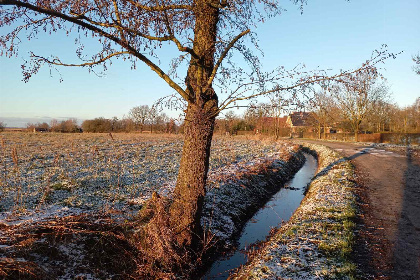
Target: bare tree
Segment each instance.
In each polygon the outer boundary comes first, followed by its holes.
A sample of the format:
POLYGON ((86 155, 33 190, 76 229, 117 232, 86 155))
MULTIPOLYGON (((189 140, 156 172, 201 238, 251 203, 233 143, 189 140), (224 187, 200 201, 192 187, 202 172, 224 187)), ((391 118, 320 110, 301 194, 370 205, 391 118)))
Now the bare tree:
POLYGON ((397 119, 396 121, 399 132, 408 133, 419 132, 420 130, 420 98, 417 98, 413 105, 404 107, 405 108, 399 108, 399 109, 397 113, 397 119))
POLYGON ((6 124, 4 122, 0 121, 0 132, 4 130, 6 126, 6 124))
POLYGON ((149 109, 148 115, 147 117, 150 127, 150 131, 152 134, 153 130, 153 126, 156 122, 159 115, 159 113, 157 109, 153 105, 153 107, 149 109))
MULTIPOLYGON (((290 70, 280 67, 269 73, 263 73, 258 59, 244 41, 244 35, 256 46, 256 36, 249 31, 257 23, 282 11, 278 0, 255 1, 179 0, 135 1, 130 0, 0 0, 0 27, 13 25, 13 29, 1 38, 2 54, 8 56, 16 55, 23 31, 29 39, 41 32, 54 33, 59 31, 80 33, 76 41, 78 45, 77 55, 83 60, 79 63, 66 62, 55 56, 47 57, 32 53, 30 62, 22 66, 25 82, 44 64, 54 67, 59 66, 77 66, 86 67, 90 70, 101 64, 105 70, 110 65, 111 59, 122 58, 131 62, 134 69, 140 61, 159 76, 177 93, 184 99, 187 104, 184 128, 184 142, 177 182, 169 212, 169 227, 176 237, 172 240, 177 247, 194 248, 199 247, 202 234, 200 218, 205 192, 205 188, 209 163, 210 147, 214 128, 215 118, 221 110, 238 106, 237 102, 253 98, 270 93, 289 91, 293 93, 306 89, 316 83, 320 83, 326 88, 331 80, 340 80, 350 74, 361 71, 375 71, 375 64, 388 57, 387 50, 381 50, 359 68, 330 75, 323 71, 307 71, 301 67, 290 70), (180 54, 173 62, 173 71, 167 73, 155 63, 157 53, 163 44, 174 47, 180 54), (91 38, 97 39, 102 47, 89 58, 85 58, 83 41, 91 38), (175 67, 185 62, 188 68, 183 85, 176 80, 177 74, 175 67), (233 62, 233 51, 242 54, 249 67, 248 71, 233 62), (226 95, 220 101, 215 89, 226 95)), ((293 3, 303 5, 307 0, 292 0, 293 3)), ((152 219, 150 225, 156 220, 152 219)))
POLYGON ((175 121, 172 117, 166 124, 166 128, 165 132, 170 134, 175 133, 176 126, 175 121))
POLYGON ((265 131, 267 128, 267 124, 265 120, 269 117, 269 112, 268 108, 271 107, 267 104, 263 103, 258 103, 260 104, 253 104, 249 106, 244 114, 244 118, 246 122, 252 126, 253 126, 257 133, 261 133, 265 131))
POLYGON ((371 131, 378 132, 382 132, 389 128, 392 116, 392 113, 394 105, 386 101, 380 100, 380 101, 374 104, 373 108, 367 118, 367 122, 369 123, 369 127, 371 131))
POLYGON ((148 105, 140 105, 142 106, 137 106, 132 108, 129 113, 130 118, 131 118, 138 127, 140 127, 140 131, 143 132, 143 130, 147 120, 148 120, 149 114, 150 109, 148 105))
POLYGON ((326 138, 326 134, 328 123, 334 119, 332 112, 335 105, 334 101, 330 95, 326 91, 322 90, 317 92, 316 92, 313 98, 310 103, 310 107, 312 114, 312 116, 315 120, 318 127, 318 138, 321 139, 322 127, 323 129, 324 140, 326 138))
POLYGON ((230 133, 228 134, 232 135, 236 133, 235 124, 236 122, 237 124, 238 116, 231 110, 224 113, 224 129, 225 133, 230 133))
POLYGON ((415 64, 413 67, 413 71, 414 70, 416 74, 420 75, 420 54, 418 54, 412 57, 412 58, 415 64))
POLYGON ((281 115, 287 112, 288 114, 292 101, 284 96, 282 96, 278 94, 271 94, 269 95, 270 103, 267 108, 269 116, 270 116, 274 119, 273 124, 275 138, 277 141, 280 136, 280 129, 282 128, 281 119, 281 115))
MULTIPOLYGON (((160 113, 158 111, 154 122, 155 126, 155 131, 165 132, 166 130, 166 125, 169 120, 168 116, 164 112, 160 113)), ((157 111, 156 107, 155 110, 157 111)))
POLYGON ((378 74, 374 73, 364 73, 362 74, 357 74, 344 84, 337 86, 333 92, 334 96, 341 111, 343 118, 350 123, 354 132, 356 143, 358 140, 358 135, 361 123, 365 120, 375 107, 376 104, 382 101, 386 101, 389 97, 389 93, 388 89, 384 83, 377 83, 378 74))
POLYGON ((53 132, 58 132, 60 129, 60 124, 58 120, 56 119, 52 119, 50 122, 50 130, 53 132))

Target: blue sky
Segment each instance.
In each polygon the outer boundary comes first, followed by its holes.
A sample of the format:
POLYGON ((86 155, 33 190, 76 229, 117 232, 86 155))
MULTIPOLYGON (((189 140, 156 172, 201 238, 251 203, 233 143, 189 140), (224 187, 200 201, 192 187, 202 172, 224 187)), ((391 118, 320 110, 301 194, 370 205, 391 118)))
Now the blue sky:
MULTIPOLYGON (((411 105, 420 94, 420 77, 412 71, 413 62, 411 56, 420 52, 420 0, 395 1, 381 0, 353 0, 349 2, 342 0, 309 0, 301 16, 299 8, 285 1, 283 6, 288 10, 275 18, 270 19, 252 30, 258 34, 259 44, 265 55, 261 58, 265 71, 282 65, 289 69, 303 62, 309 70, 317 68, 338 70, 358 67, 369 57, 374 49, 379 49, 382 44, 387 44, 391 52, 403 52, 394 60, 388 60, 381 71, 388 80, 394 101, 401 106, 411 105)), ((136 70, 132 70, 129 63, 116 60, 103 77, 99 77, 83 68, 61 68, 60 72, 64 81, 60 83, 58 74, 53 72, 51 78, 49 67, 44 67, 27 83, 23 82, 20 66, 27 57, 30 50, 43 55, 56 54, 70 60, 75 57, 75 47, 72 39, 60 34, 56 34, 52 36, 42 35, 36 40, 21 43, 19 56, 15 58, 0 57, 0 119, 10 126, 20 126, 29 121, 43 121, 52 118, 65 118, 72 117, 80 120, 98 117, 124 117, 132 107, 145 104, 151 105, 159 98, 173 93, 172 89, 154 73, 145 66, 139 64, 136 70)), ((177 55, 174 47, 174 53, 164 49, 161 57, 163 69, 168 69, 167 58, 177 55)), ((95 43, 91 43, 87 48, 95 48, 95 43)), ((0 28, 0 33, 4 34, 6 30, 0 28)))

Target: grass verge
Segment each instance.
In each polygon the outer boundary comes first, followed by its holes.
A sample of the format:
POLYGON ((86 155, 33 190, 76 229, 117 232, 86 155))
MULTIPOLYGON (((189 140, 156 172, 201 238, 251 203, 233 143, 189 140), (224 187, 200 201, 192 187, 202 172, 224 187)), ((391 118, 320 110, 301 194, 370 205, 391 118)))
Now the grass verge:
POLYGON ((343 158, 337 153, 324 146, 309 144, 303 149, 317 156, 319 163, 318 173, 314 177, 311 183, 308 187, 306 196, 290 220, 279 229, 265 244, 258 253, 254 254, 248 264, 241 268, 231 279, 355 279, 356 267, 351 259, 351 255, 355 237, 354 233, 356 213, 356 197, 354 193, 354 169, 351 163, 343 158))

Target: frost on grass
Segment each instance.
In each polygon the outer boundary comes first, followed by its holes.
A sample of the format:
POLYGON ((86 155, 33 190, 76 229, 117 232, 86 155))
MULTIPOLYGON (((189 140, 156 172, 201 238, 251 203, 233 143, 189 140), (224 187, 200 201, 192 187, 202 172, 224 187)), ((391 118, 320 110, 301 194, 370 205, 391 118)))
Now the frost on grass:
MULTIPOLYGON (((131 218, 154 191, 170 196, 173 189, 182 148, 182 139, 178 137, 158 137, 118 134, 112 139, 106 134, 85 135, 4 133, 0 135, 4 139, 0 157, 0 277, 6 268, 10 280, 24 273, 36 273, 39 279, 127 279, 134 275, 139 257, 124 236, 126 227, 130 227, 131 218)), ((231 139, 217 138, 213 141, 208 184, 208 194, 206 198, 202 224, 219 241, 225 241, 237 232, 251 209, 260 206, 265 197, 279 187, 277 180, 287 180, 299 164, 299 153, 296 147, 286 143, 276 143, 242 139, 231 139)))
MULTIPOLYGON (((112 139, 106 134, 41 134, 19 133, 1 133, 0 138, 3 139, 0 154, 0 221, 14 213, 15 218, 24 213, 23 219, 41 217, 45 218, 48 214, 73 215, 81 212, 112 211, 131 213, 140 209, 142 204, 156 191, 168 195, 172 192, 178 171, 183 142, 181 136, 147 136, 136 134, 118 134, 112 139), (15 150, 17 155, 14 160, 13 154, 15 150)), ((273 153, 279 152, 276 144, 244 139, 236 140, 232 139, 216 138, 213 142, 210 163, 210 174, 226 172, 225 168, 234 166, 240 163, 244 166, 255 164, 254 160, 264 158, 273 153)))
POLYGON ((350 260, 354 237, 353 232, 355 225, 353 221, 356 215, 355 196, 353 192, 354 184, 352 180, 354 174, 350 163, 341 159, 339 155, 326 147, 317 145, 307 145, 312 150, 317 152, 320 164, 319 171, 310 185, 305 198, 290 220, 280 228, 278 232, 268 240, 259 253, 254 256, 250 262, 237 273, 234 279, 352 279, 355 272, 355 266, 350 260))
POLYGON ((208 183, 208 191, 205 198, 202 219, 201 221, 204 229, 210 231, 214 236, 218 240, 229 244, 232 237, 240 231, 245 222, 251 216, 298 171, 305 161, 303 154, 299 151, 297 146, 284 143, 278 145, 277 151, 269 153, 264 157, 240 162, 234 165, 227 166, 222 169, 210 172, 208 183))

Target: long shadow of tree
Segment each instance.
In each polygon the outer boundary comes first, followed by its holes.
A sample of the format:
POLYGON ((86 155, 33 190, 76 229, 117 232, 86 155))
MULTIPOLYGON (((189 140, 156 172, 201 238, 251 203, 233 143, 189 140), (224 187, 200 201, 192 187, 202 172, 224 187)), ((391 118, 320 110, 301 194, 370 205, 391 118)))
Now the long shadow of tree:
POLYGON ((363 155, 367 154, 368 152, 373 146, 371 145, 360 151, 352 155, 347 157, 343 157, 333 162, 324 168, 316 174, 312 180, 316 179, 317 178, 326 174, 337 165, 341 163, 346 161, 350 161, 354 159, 363 155))
MULTIPOLYGON (((395 238, 394 244, 387 240, 382 229, 380 229, 382 222, 378 220, 362 226, 360 239, 357 250, 355 257, 363 259, 355 260, 361 267, 363 277, 369 277, 366 279, 414 279, 420 279, 420 168, 419 161, 414 160, 412 147, 407 146, 406 153, 407 157, 406 162, 406 166, 402 164, 400 168, 406 168, 404 175, 404 184, 402 192, 401 211, 396 214, 398 223, 395 238), (374 259, 382 256, 383 260, 374 259)), ((350 156, 343 157, 332 163, 319 172, 314 178, 316 178, 325 174, 339 164, 348 160, 352 160, 367 154, 373 145, 365 148, 357 152, 350 156)), ((364 208, 369 207, 367 197, 362 197, 360 203, 365 204, 364 208)), ((366 219, 377 219, 370 213, 364 213, 366 219)), ((385 209, 389 205, 383 205, 385 209)), ((366 209, 362 211, 370 211, 366 209)))
MULTIPOLYGON (((357 217, 357 227, 356 238, 354 247, 354 251, 352 255, 354 261, 357 265, 357 279, 381 279, 384 277, 383 279, 389 279, 384 275, 389 275, 388 266, 383 266, 381 262, 376 262, 373 251, 379 251, 376 249, 384 246, 385 238, 382 232, 378 231, 370 224, 366 224, 366 219, 373 219, 372 214, 368 210, 370 202, 364 190, 366 187, 363 182, 358 182, 355 189, 358 199, 358 204, 361 209, 361 215, 357 217), (372 238, 374 234, 376 238, 372 238), (384 270, 380 272, 376 270, 384 270)), ((314 179, 328 173, 332 169, 336 166, 346 161, 351 161, 365 155, 375 146, 371 145, 360 150, 349 156, 344 156, 330 164, 317 173, 314 179)))
POLYGON ((396 237, 396 241, 393 250, 393 270, 391 274, 391 279, 420 279, 420 166, 413 158, 413 153, 411 147, 407 146, 407 168, 404 174, 405 183, 403 196, 402 207, 398 221, 398 229, 396 237))

